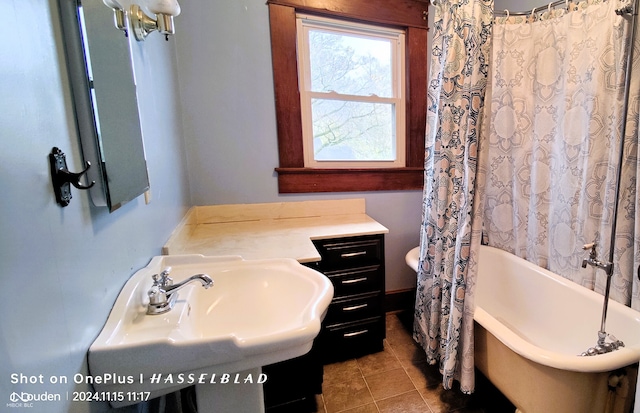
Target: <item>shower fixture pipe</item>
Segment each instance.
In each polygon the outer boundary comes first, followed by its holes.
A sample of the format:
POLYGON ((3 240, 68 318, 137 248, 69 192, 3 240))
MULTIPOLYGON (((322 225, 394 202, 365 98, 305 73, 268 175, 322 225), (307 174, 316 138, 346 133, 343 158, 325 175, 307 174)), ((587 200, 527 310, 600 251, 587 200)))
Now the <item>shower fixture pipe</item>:
MULTIPOLYGON (((615 238, 620 198, 622 171, 622 166, 624 159, 624 149, 628 108, 628 103, 630 91, 631 72, 633 61, 633 53, 636 34, 637 12, 640 0, 634 0, 633 7, 627 6, 615 11, 619 16, 631 14, 630 28, 630 32, 627 39, 629 45, 625 67, 625 80, 623 94, 623 110, 624 118, 620 130, 620 144, 615 195, 614 201, 610 241, 609 262, 600 262, 597 258, 595 248, 595 244, 591 244, 591 253, 589 259, 583 261, 583 269, 588 264, 593 265, 597 268, 603 268, 607 275, 603 305, 601 325, 598 335, 597 344, 581 354, 581 356, 592 356, 610 352, 624 346, 623 342, 606 333, 606 321, 611 283, 614 266, 615 238), (605 338, 610 338, 611 342, 607 343, 605 338)), ((585 245, 584 249, 588 249, 589 245, 585 245)))
POLYGON ((610 254, 610 261, 613 262, 614 252, 615 231, 617 222, 617 214, 619 206, 621 185, 620 184, 622 176, 622 165, 624 161, 624 149, 626 130, 626 120, 628 109, 628 104, 630 92, 630 84, 633 59, 633 54, 636 35, 636 29, 638 10, 638 6, 639 0, 635 0, 632 9, 627 8, 616 10, 616 14, 630 14, 631 16, 628 55, 625 64, 625 80, 623 102, 624 119, 621 128, 620 149, 619 153, 615 200, 612 226, 612 230, 610 254))
POLYGON ((624 8, 616 10, 617 15, 631 15, 628 54, 625 66, 625 78, 623 102, 623 109, 624 117, 621 127, 620 145, 615 195, 612 222, 610 241, 609 261, 611 265, 610 271, 607 275, 605 290, 605 295, 601 323, 601 328, 599 332, 599 337, 606 336, 605 330, 606 318, 608 306, 609 294, 614 267, 615 239, 620 198, 622 170, 624 159, 624 150, 628 108, 628 104, 630 92, 631 72, 633 61, 633 55, 636 33, 636 28, 639 2, 640 0, 634 0, 632 8, 628 6, 624 8))

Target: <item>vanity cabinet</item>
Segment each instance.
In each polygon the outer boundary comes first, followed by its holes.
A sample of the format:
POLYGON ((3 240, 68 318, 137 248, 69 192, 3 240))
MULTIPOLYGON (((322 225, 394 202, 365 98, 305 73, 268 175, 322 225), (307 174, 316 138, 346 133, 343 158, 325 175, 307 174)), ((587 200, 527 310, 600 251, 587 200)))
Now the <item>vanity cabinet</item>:
POLYGON ((384 248, 384 234, 316 240, 314 244, 321 256, 321 261, 307 265, 330 277, 334 287, 334 297, 323 323, 323 329, 315 342, 324 364, 356 357, 382 350, 385 333, 384 299, 385 287, 384 248))
POLYGON ((316 394, 322 394, 323 370, 323 365, 318 353, 317 345, 314 345, 310 352, 302 356, 263 367, 261 371, 269 377, 264 385, 265 413, 310 413, 317 412, 316 394))
POLYGON ((300 357, 263 367, 263 372, 269 377, 264 385, 266 413, 304 413, 316 411, 316 395, 322 392, 323 364, 382 350, 385 333, 384 300, 384 235, 389 230, 367 215, 364 199, 332 200, 254 204, 200 206, 192 208, 163 248, 163 254, 239 255, 246 259, 292 258, 327 275, 334 283, 334 298, 327 311, 322 329, 309 353, 300 357))

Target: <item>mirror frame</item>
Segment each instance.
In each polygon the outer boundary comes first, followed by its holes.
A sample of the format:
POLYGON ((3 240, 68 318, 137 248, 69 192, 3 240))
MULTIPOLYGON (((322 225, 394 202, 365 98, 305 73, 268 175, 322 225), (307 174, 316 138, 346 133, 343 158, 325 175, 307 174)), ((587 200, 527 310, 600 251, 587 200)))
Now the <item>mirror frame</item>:
POLYGON ((96 185, 89 190, 93 204, 97 206, 105 206, 112 212, 150 189, 136 91, 136 85, 130 41, 125 32, 117 29, 114 23, 114 12, 100 0, 58 0, 64 41, 64 46, 77 128, 84 160, 90 162, 92 166, 87 173, 87 179, 96 181, 96 185))

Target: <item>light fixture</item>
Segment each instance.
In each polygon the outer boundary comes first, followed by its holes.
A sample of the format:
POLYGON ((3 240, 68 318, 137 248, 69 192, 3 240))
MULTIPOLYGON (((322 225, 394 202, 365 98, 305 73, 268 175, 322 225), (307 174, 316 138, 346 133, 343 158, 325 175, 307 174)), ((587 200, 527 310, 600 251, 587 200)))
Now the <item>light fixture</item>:
POLYGON ((127 31, 125 19, 125 13, 123 8, 121 4, 116 0, 103 0, 104 4, 113 9, 114 13, 114 23, 117 28, 125 32, 125 35, 127 35, 127 31))
MULTIPOLYGON (((142 41, 153 31, 157 30, 159 33, 164 34, 168 41, 168 35, 175 33, 173 19, 173 17, 179 15, 181 10, 177 0, 146 0, 146 5, 149 11, 156 15, 156 20, 148 16, 143 12, 140 6, 136 4, 132 4, 130 8, 130 14, 131 24, 135 37, 138 41, 142 41)), ((106 1, 116 1, 114 0, 103 0, 106 1)))

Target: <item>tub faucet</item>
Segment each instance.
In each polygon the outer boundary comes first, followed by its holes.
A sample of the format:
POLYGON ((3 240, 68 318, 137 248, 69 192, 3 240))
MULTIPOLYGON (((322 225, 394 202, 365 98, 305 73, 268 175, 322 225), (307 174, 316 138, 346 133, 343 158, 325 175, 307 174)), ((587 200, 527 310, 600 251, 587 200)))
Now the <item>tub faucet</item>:
POLYGON ((598 244, 594 243, 586 244, 581 248, 584 250, 590 250, 589 258, 583 260, 582 264, 582 268, 586 268, 588 264, 589 265, 599 268, 601 268, 608 274, 606 275, 611 275, 613 270, 612 263, 608 262, 599 261, 597 257, 596 246, 598 244))
POLYGON ((613 266, 612 262, 605 262, 598 260, 596 250, 596 242, 583 245, 583 250, 590 250, 589 258, 582 261, 582 268, 586 268, 588 264, 597 268, 601 268, 607 273, 607 279, 604 296, 601 325, 598 335, 597 344, 579 355, 583 356, 594 356, 599 354, 603 354, 614 351, 624 346, 623 342, 617 339, 612 334, 607 334, 605 329, 607 312, 611 282, 613 271, 613 266), (610 341, 606 342, 608 338, 610 341))
POLYGON ((154 282, 148 293, 149 298, 149 302, 146 314, 153 315, 161 314, 170 311, 173 307, 178 296, 177 292, 192 281, 199 281, 206 290, 213 285, 213 280, 206 274, 196 274, 175 285, 169 275, 172 267, 168 267, 159 274, 154 274, 152 278, 154 282))

